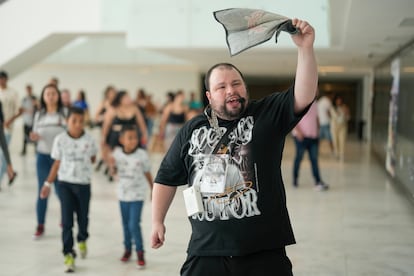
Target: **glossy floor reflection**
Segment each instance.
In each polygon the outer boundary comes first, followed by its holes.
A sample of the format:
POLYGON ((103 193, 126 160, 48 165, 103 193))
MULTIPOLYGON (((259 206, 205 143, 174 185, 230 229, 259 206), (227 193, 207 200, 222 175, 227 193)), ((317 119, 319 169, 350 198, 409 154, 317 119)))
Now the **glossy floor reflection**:
MULTIPOLYGON (((295 189, 291 186, 291 171, 294 148, 291 140, 287 141, 283 165, 283 171, 287 192, 288 206, 297 241, 296 245, 288 247, 287 252, 293 263, 295 275, 414 275, 414 208, 388 180, 383 170, 374 159, 370 157, 367 145, 356 142, 349 142, 345 163, 340 163, 330 156, 325 144, 322 144, 320 163, 322 177, 331 186, 328 192, 318 192, 314 190, 308 159, 303 159, 299 188, 295 189)), ((77 273, 81 275, 177 275, 184 260, 190 229, 185 213, 181 192, 178 192, 166 220, 167 234, 165 246, 157 251, 149 247, 150 222, 150 200, 145 203, 142 225, 145 239, 147 266, 145 270, 138 271, 135 267, 135 258, 127 264, 119 262, 123 250, 119 208, 115 192, 115 185, 108 182, 102 173, 95 173, 93 180, 93 191, 90 215, 90 225, 89 254, 86 260, 77 259, 77 273)), ((35 197, 37 189, 34 157, 31 150, 28 156, 20 157, 15 149, 12 156, 19 175, 12 188, 8 188, 4 180, 0 194, 0 216, 2 223, 0 230, 0 275, 63 275, 63 258, 61 253, 59 205, 56 196, 52 196, 49 201, 45 236, 41 240, 33 241, 32 236, 35 229, 35 197)), ((158 154, 151 154, 154 175, 163 156, 158 154)))

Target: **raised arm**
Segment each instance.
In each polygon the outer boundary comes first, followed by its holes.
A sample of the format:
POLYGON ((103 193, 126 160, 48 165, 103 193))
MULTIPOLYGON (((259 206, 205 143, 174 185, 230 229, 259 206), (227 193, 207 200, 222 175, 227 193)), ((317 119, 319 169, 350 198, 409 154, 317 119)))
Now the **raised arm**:
POLYGON ((172 186, 163 185, 156 182, 153 186, 152 197, 152 233, 151 240, 152 248, 158 248, 162 246, 165 240, 165 227, 164 223, 165 217, 174 197, 176 191, 176 187, 172 186))
POLYGON ((313 46, 315 38, 315 33, 313 27, 306 22, 295 18, 292 21, 293 25, 297 27, 301 32, 292 36, 292 39, 298 48, 298 56, 296 73, 295 84, 295 106, 294 108, 296 113, 300 113, 304 109, 315 99, 317 91, 318 75, 316 59, 313 46))

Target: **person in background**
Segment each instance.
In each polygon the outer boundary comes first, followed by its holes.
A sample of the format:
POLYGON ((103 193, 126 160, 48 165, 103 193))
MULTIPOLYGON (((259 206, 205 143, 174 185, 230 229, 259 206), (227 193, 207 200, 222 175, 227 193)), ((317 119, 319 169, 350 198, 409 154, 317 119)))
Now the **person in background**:
MULTIPOLYGON (((102 128, 104 120, 105 115, 108 110, 112 108, 112 101, 113 101, 115 97, 117 92, 113 86, 109 85, 110 86, 107 86, 104 92, 104 98, 101 102, 96 111, 94 125, 99 127, 102 128)), ((100 160, 99 160, 95 170, 99 171, 105 161, 104 158, 108 153, 107 151, 107 147, 101 145, 100 151, 102 156, 100 160)))
POLYGON ((132 249, 132 241, 134 242, 137 255, 137 267, 141 268, 145 266, 144 247, 141 228, 140 224, 141 220, 141 215, 144 202, 147 195, 148 185, 152 191, 153 180, 150 171, 150 161, 146 151, 138 147, 139 143, 136 126, 134 125, 125 125, 121 131, 119 138, 119 142, 122 147, 115 148, 110 159, 111 174, 116 174, 118 185, 117 189, 121 213, 124 238, 124 245, 125 251, 120 261, 125 262, 130 260, 132 249))
POLYGON ((165 96, 166 98, 164 103, 160 108, 159 110, 160 114, 161 115, 162 115, 164 110, 168 105, 174 101, 175 93, 171 91, 170 91, 168 92, 167 92, 165 96))
MULTIPOLYGON (((140 146, 145 147, 147 142, 148 136, 144 118, 142 114, 134 102, 126 91, 119 91, 112 102, 112 108, 106 111, 102 131, 102 137, 101 146, 108 148, 104 151, 105 155, 103 157, 107 165, 109 156, 107 154, 117 146, 119 146, 119 136, 120 132, 125 125, 133 125, 137 127, 138 134, 140 138, 140 146)), ((112 181, 112 176, 109 176, 109 180, 112 181)))
POLYGON ((26 88, 26 95, 23 99, 21 103, 21 110, 23 118, 24 125, 23 126, 24 135, 23 140, 23 147, 21 153, 22 157, 26 155, 26 152, 27 144, 32 142, 30 139, 30 132, 32 131, 34 115, 38 107, 38 102, 36 97, 33 93, 33 90, 31 85, 27 85, 26 88))
POLYGON ((163 111, 160 122, 159 135, 160 139, 164 139, 164 149, 168 150, 178 132, 184 124, 186 120, 186 115, 188 111, 188 106, 184 102, 184 91, 178 91, 174 96, 174 100, 170 103, 166 105, 163 111))
MULTIPOLYGON (((141 112, 142 116, 143 115, 147 129, 148 132, 148 118, 146 112, 146 107, 148 103, 148 98, 146 93, 144 89, 140 88, 137 92, 135 101, 137 106, 141 112)), ((149 136, 149 133, 148 134, 149 136)))
POLYGON ((194 110, 200 113, 202 112, 203 106, 202 102, 196 99, 196 96, 194 92, 191 92, 190 97, 189 108, 190 110, 194 110))
POLYGON ((147 131, 144 119, 142 114, 126 91, 119 91, 112 102, 112 108, 107 111, 105 115, 104 123, 102 129, 102 136, 104 140, 102 142, 107 145, 110 149, 114 149, 117 146, 119 146, 119 135, 121 130, 124 125, 136 125, 139 133, 140 141, 140 145, 145 145, 147 140, 147 131))
POLYGON ((292 132, 294 138, 296 149, 296 154, 294 159, 293 172, 293 186, 298 187, 298 182, 300 165, 304 155, 305 151, 308 151, 310 161, 311 161, 312 172, 314 179, 315 183, 315 187, 318 191, 322 191, 327 190, 329 186, 322 181, 320 174, 318 163, 318 159, 319 149, 318 150, 319 138, 318 111, 316 101, 311 106, 308 111, 299 122, 295 127, 292 132))
POLYGON ((145 90, 141 88, 141 89, 138 90, 136 96, 136 103, 138 107, 145 117, 145 108, 147 104, 147 96, 145 90))
MULTIPOLYGON (((16 118, 20 115, 20 105, 17 91, 12 88, 8 86, 8 75, 6 71, 0 71, 0 101, 2 105, 3 119, 3 124, 4 136, 7 146, 9 145, 11 140, 13 128, 13 123, 16 118)), ((0 184, 4 175, 8 170, 8 163, 5 157, 8 153, 3 152, 1 156, 0 179, 0 184)), ((10 174, 8 171, 9 178, 10 180, 10 174)))
POLYGON ((56 86, 58 89, 59 85, 59 79, 56 77, 51 77, 48 83, 49 84, 56 86))
POLYGON ((321 96, 317 103, 318 111, 318 117, 320 129, 319 132, 319 138, 322 142, 322 140, 327 140, 329 143, 332 154, 334 151, 331 133, 331 128, 330 124, 331 118, 330 111, 332 108, 332 100, 330 95, 321 96))
MULTIPOLYGON (((38 185, 37 201, 36 205, 37 225, 35 233, 33 236, 34 239, 38 239, 44 235, 47 206, 47 198, 41 198, 40 195, 42 188, 54 161, 51 155, 51 153, 53 142, 56 136, 65 131, 66 125, 66 118, 63 112, 63 108, 59 90, 54 84, 48 84, 43 89, 40 98, 40 109, 35 114, 33 128, 29 138, 37 143, 36 148, 36 166, 38 185)), ((55 191, 59 198, 59 187, 57 184, 55 191)))
POLYGON ((112 108, 111 104, 117 93, 115 88, 110 85, 105 88, 104 94, 104 98, 103 99, 96 110, 94 121, 95 121, 95 125, 99 127, 102 127, 104 119, 105 114, 108 110, 112 108))
POLYGON ((86 258, 87 252, 87 246, 86 241, 89 236, 88 230, 89 218, 89 206, 91 195, 91 187, 92 165, 95 161, 97 152, 97 146, 93 138, 84 131, 85 118, 84 114, 84 110, 76 107, 71 107, 67 121, 68 130, 59 134, 55 139, 53 145, 51 155, 54 161, 48 176, 42 188, 40 195, 42 199, 46 199, 49 195, 51 186, 56 180, 60 190, 60 199, 62 214, 62 237, 65 272, 74 272, 76 254, 73 248, 74 242, 72 229, 74 224, 74 214, 76 214, 78 225, 78 230, 77 241, 81 258, 86 258))
POLYGON ((147 95, 147 103, 145 107, 145 111, 147 120, 147 124, 148 134, 149 140, 152 136, 153 132, 154 122, 156 118, 157 114, 157 108, 153 102, 152 100, 152 96, 151 95, 147 95))
POLYGON ((314 29, 307 22, 293 18, 291 23, 300 31, 290 37, 297 48, 297 63, 295 81, 285 93, 274 93, 257 101, 249 99, 246 83, 241 72, 232 64, 220 63, 213 66, 207 71, 205 79, 206 95, 210 104, 203 114, 197 116, 183 126, 161 163, 154 183, 152 199, 152 248, 160 248, 165 242, 165 219, 178 187, 187 184, 191 189, 186 191, 190 199, 202 201, 200 207, 187 209, 192 232, 187 251, 187 258, 180 271, 182 276, 233 275, 243 276, 250 275, 276 275, 293 276, 292 264, 287 256, 285 246, 296 243, 288 214, 285 191, 281 169, 283 150, 286 137, 306 112, 315 98, 318 81, 318 70, 313 46, 315 38, 314 29), (227 163, 227 170, 222 168, 227 163))
POLYGON ((154 104, 151 99, 151 96, 146 93, 143 89, 139 89, 137 93, 136 101, 137 105, 144 116, 147 128, 149 140, 151 137, 155 118, 157 114, 157 110, 155 105, 154 104))
POLYGON ((69 110, 72 106, 71 98, 71 94, 69 90, 67 89, 63 89, 61 92, 62 109, 63 113, 65 116, 66 117, 68 116, 69 110))
POLYGON ((89 106, 86 99, 86 94, 84 90, 80 90, 77 95, 76 99, 73 103, 72 106, 75 107, 82 109, 84 111, 85 121, 84 119, 85 124, 89 125, 90 123, 90 117, 89 106))
MULTIPOLYGON (((0 149, 2 150, 7 166, 7 172, 9 179, 9 186, 11 186, 16 178, 17 174, 14 170, 11 160, 9 151, 4 132, 3 123, 3 117, 2 104, 0 101, 0 149)), ((1 190, 1 182, 0 184, 0 192, 1 190)))
POLYGON ((190 96, 189 109, 186 115, 186 121, 188 121, 190 120, 201 113, 203 109, 203 105, 201 101, 197 100, 194 92, 191 92, 190 96))
POLYGON ((335 155, 340 161, 344 161, 345 149, 345 145, 347 137, 348 129, 348 122, 350 118, 350 114, 348 106, 344 102, 342 97, 337 94, 334 98, 333 106, 330 111, 331 117, 331 132, 333 140, 334 151, 335 155))

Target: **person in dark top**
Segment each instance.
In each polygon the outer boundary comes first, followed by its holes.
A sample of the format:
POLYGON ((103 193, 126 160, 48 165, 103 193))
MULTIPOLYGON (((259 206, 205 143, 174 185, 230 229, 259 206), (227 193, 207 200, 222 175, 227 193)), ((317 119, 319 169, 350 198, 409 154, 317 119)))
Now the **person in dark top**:
POLYGON ((285 251, 285 246, 296 243, 287 210, 285 190, 281 173, 281 162, 285 138, 306 112, 315 98, 318 78, 317 66, 313 47, 314 39, 314 28, 304 21, 293 18, 292 23, 301 31, 291 37, 298 49, 298 58, 295 82, 285 93, 274 93, 260 100, 250 100, 242 74, 234 65, 226 63, 216 64, 207 73, 205 79, 206 95, 209 101, 209 106, 204 113, 193 118, 182 127, 164 158, 155 179, 152 197, 152 248, 160 248, 165 241, 165 218, 178 186, 188 184, 194 196, 201 200, 201 207, 186 210, 192 227, 192 233, 187 252, 187 259, 181 269, 181 276, 221 275, 292 275, 292 265, 285 251))
MULTIPOLYGON (((102 137, 101 146, 105 149, 103 152, 103 158, 108 165, 108 153, 117 146, 120 146, 119 141, 119 136, 123 126, 126 125, 137 125, 138 137, 140 137, 140 146, 145 148, 147 141, 147 130, 143 115, 133 101, 126 91, 121 91, 117 93, 112 102, 112 108, 106 111, 102 128, 102 137)), ((112 179, 110 175, 109 179, 112 179)))
MULTIPOLYGON (((94 122, 93 126, 102 127, 106 112, 110 109, 112 108, 112 102, 117 92, 113 86, 109 85, 110 86, 107 86, 104 92, 104 97, 97 109, 95 115, 94 122)), ((104 163, 104 160, 103 156, 105 156, 105 147, 101 145, 101 157, 97 163, 96 169, 94 170, 99 171, 101 167, 104 163)))
POLYGON ((183 91, 179 91, 174 95, 174 99, 171 103, 167 104, 163 111, 160 122, 159 138, 164 140, 164 147, 167 151, 172 142, 179 131, 186 121, 186 114, 188 110, 188 106, 185 105, 184 100, 184 95, 183 91))

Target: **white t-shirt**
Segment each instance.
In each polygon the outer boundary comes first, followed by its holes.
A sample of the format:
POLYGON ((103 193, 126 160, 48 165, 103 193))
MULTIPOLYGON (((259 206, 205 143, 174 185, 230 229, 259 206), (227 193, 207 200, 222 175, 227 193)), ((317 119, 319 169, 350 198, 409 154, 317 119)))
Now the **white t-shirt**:
POLYGON ((56 137, 54 141, 51 156, 54 160, 60 160, 60 166, 58 172, 58 180, 75 184, 90 184, 92 173, 92 163, 91 158, 97 154, 98 148, 93 138, 89 134, 85 133, 80 138, 72 138, 67 132, 63 132, 56 137))
POLYGON ((148 155, 146 151, 139 148, 132 153, 127 154, 118 146, 113 152, 113 157, 116 163, 118 179, 117 191, 118 197, 120 201, 143 201, 145 199, 149 185, 147 178, 145 177, 145 173, 150 171, 150 163, 148 155))
MULTIPOLYGON (((5 122, 15 115, 16 115, 20 106, 19 105, 19 99, 17 91, 9 87, 5 88, 7 89, 1 89, 0 87, 0 100, 2 104, 4 119, 5 122)), ((5 129, 5 131, 9 130, 11 131, 12 130, 12 126, 11 124, 9 129, 5 129)))
POLYGON ((66 125, 66 121, 64 117, 61 113, 47 113, 44 111, 37 111, 34 118, 33 129, 32 131, 40 136, 39 140, 37 142, 37 152, 43 154, 50 154, 52 149, 53 142, 56 136, 61 133, 65 131, 66 125))
POLYGON ((319 124, 322 125, 329 125, 330 121, 329 111, 330 111, 332 107, 332 103, 330 99, 326 96, 324 96, 320 98, 317 103, 318 108, 318 112, 319 124))

